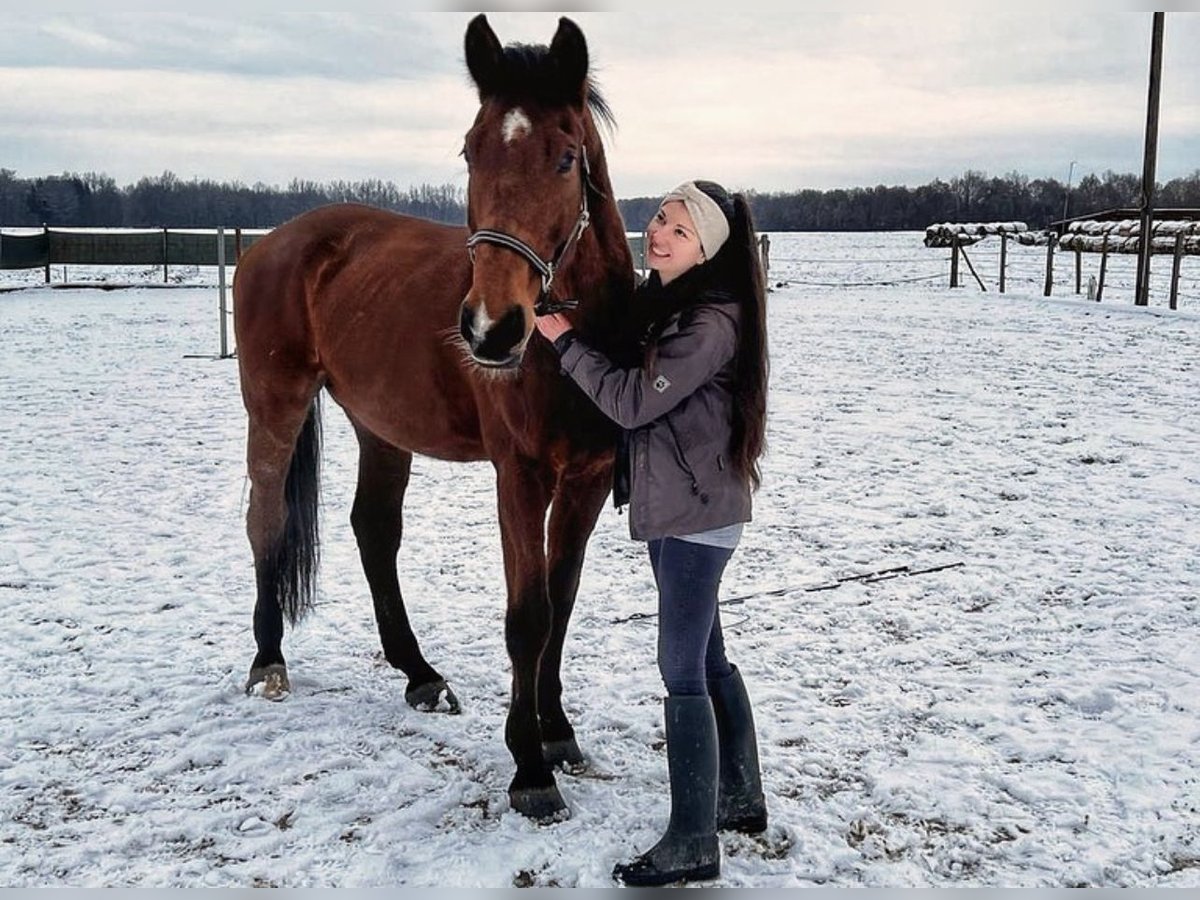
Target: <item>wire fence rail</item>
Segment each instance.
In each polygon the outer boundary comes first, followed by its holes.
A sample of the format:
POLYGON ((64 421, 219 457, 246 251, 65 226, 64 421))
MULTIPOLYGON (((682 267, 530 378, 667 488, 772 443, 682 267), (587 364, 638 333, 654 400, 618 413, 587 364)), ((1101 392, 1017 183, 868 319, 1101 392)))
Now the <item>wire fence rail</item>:
MULTIPOLYGON (((955 248, 952 235, 933 254, 919 232, 832 233, 778 232, 760 234, 760 247, 770 289, 825 290, 935 286, 940 280, 955 288, 1077 297, 1121 303, 1135 295, 1136 256, 1111 250, 1106 254, 1049 241, 1039 245, 1026 233, 995 231, 955 248)), ((242 253, 268 229, 0 229, 0 291, 39 286, 115 288, 130 286, 218 286, 222 273, 217 261, 223 253, 227 266, 235 266, 242 253)), ((1195 256, 1162 252, 1155 257, 1150 278, 1152 305, 1200 311, 1200 264, 1195 256)), ((635 266, 644 271, 644 234, 627 233, 635 266)), ((1179 243, 1186 249, 1191 231, 1179 243)))

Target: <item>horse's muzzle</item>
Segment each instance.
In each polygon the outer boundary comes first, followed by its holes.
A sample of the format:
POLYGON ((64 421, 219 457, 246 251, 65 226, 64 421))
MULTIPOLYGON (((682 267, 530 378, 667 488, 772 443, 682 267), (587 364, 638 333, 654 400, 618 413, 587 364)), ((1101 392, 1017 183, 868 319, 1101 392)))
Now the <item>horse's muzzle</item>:
POLYGON ((496 322, 489 321, 486 314, 481 315, 482 307, 473 310, 465 300, 460 310, 460 333, 474 360, 481 365, 494 368, 512 368, 519 364, 523 349, 523 343, 527 337, 524 310, 515 304, 496 322))

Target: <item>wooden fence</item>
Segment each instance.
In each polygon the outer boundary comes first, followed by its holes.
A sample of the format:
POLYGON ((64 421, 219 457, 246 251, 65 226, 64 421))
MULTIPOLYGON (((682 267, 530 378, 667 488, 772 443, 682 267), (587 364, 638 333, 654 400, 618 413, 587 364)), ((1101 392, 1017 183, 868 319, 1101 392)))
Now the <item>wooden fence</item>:
MULTIPOLYGON (((1100 301, 1103 297, 1111 254, 1138 254, 1141 246, 1140 224, 1138 220, 1078 220, 1066 223, 1061 235, 1054 230, 1030 231, 1024 223, 943 223, 926 228, 925 246, 951 249, 950 287, 961 287, 960 260, 965 264, 981 290, 986 291, 987 287, 965 249, 993 235, 1001 240, 998 287, 1001 294, 1007 290, 1008 244, 1013 241, 1025 246, 1046 246, 1043 295, 1052 296, 1056 256, 1063 252, 1074 253, 1075 294, 1083 293, 1083 254, 1099 254, 1099 274, 1089 285, 1088 298, 1100 301)), ((1172 256, 1168 304, 1170 309, 1177 309, 1183 256, 1200 256, 1200 221, 1184 219, 1155 221, 1152 225, 1150 255, 1172 256)))

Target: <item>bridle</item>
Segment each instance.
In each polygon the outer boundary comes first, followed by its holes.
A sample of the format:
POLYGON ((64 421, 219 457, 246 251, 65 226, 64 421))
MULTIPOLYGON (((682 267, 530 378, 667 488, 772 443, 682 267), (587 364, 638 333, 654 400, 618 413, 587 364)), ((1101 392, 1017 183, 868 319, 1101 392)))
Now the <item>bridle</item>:
POLYGON ((581 149, 581 199, 578 217, 569 235, 552 260, 543 260, 535 250, 522 240, 504 232, 485 228, 474 231, 467 239, 466 245, 473 266, 475 259, 474 247, 483 242, 507 248, 519 254, 541 275, 542 289, 534 308, 534 313, 539 316, 576 308, 579 301, 572 299, 550 299, 550 291, 558 271, 567 255, 590 224, 590 214, 588 204, 588 189, 596 190, 591 181, 586 146, 581 149))

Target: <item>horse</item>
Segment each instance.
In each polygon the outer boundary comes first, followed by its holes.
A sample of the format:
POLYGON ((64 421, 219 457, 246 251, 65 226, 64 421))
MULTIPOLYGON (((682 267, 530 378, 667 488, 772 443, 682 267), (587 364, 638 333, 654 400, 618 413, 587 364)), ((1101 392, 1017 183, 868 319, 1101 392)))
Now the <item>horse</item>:
POLYGON ((555 350, 534 329, 535 312, 565 309, 580 333, 602 349, 616 332, 633 290, 634 268, 609 176, 599 125, 614 126, 611 111, 590 76, 587 41, 577 24, 561 17, 550 45, 501 44, 483 14, 465 29, 465 60, 480 101, 462 151, 469 172, 465 229, 356 204, 331 204, 300 214, 252 245, 239 261, 232 290, 240 385, 248 420, 246 452, 250 491, 246 522, 257 587, 252 626, 256 648, 245 690, 280 700, 292 691, 282 647, 285 617, 294 628, 313 606, 319 553, 317 516, 322 391, 350 418, 359 449, 356 491, 350 518, 372 599, 384 657, 407 677, 405 699, 418 709, 458 712, 461 705, 444 677, 425 659, 409 623, 395 565, 403 533, 403 507, 414 453, 451 461, 492 461, 506 585, 505 642, 511 665, 511 700, 503 736, 516 768, 507 793, 514 810, 539 821, 570 815, 554 778, 555 768, 583 766, 584 758, 562 704, 561 661, 587 543, 611 487, 616 428, 561 374, 555 350))

